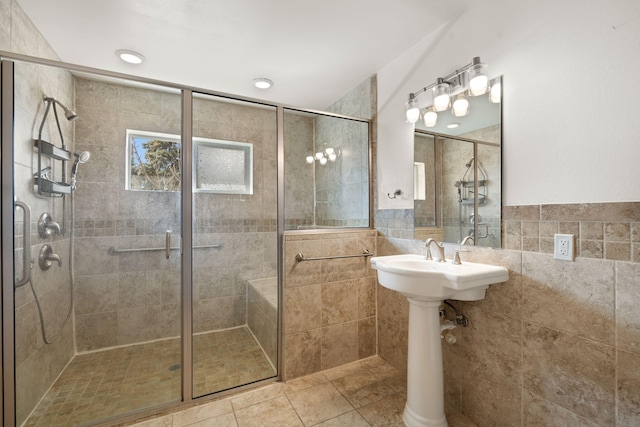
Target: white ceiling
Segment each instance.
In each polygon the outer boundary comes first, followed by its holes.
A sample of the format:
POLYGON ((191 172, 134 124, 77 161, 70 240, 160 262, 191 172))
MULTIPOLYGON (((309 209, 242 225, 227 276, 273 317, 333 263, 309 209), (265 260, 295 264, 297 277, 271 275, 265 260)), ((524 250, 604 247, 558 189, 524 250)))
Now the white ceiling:
POLYGON ((17 0, 23 9, 63 61, 88 66, 306 108, 324 109, 367 78, 381 69, 440 26, 456 16, 476 0, 469 0, 216 0, 17 0), (143 64, 135 66, 121 62, 114 53, 116 49, 130 49, 141 53, 147 58, 143 64), (276 83, 266 91, 252 87, 252 78, 267 77, 276 83))

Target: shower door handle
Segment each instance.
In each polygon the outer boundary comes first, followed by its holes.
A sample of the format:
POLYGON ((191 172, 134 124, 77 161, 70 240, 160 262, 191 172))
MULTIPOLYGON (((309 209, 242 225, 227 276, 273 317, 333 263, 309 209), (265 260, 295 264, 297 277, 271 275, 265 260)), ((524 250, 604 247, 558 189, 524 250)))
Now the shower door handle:
POLYGON ((165 234, 165 255, 166 259, 170 259, 171 233, 170 229, 169 231, 168 229, 165 234))
POLYGON ((14 286, 17 288, 22 286, 29 282, 31 277, 31 245, 30 222, 31 209, 29 205, 16 199, 14 202, 15 206, 20 207, 23 211, 23 274, 20 280, 16 279, 14 286))

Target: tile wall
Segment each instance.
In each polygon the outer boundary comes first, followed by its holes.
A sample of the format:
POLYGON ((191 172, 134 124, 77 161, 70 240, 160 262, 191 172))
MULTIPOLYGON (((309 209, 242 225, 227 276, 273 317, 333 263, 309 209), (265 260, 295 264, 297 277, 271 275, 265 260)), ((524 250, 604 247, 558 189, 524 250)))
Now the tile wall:
MULTIPOLYGON (((48 339, 52 340, 59 332, 59 337, 49 345, 44 344, 38 312, 29 282, 15 291, 15 317, 16 401, 17 419, 20 424, 25 419, 71 358, 74 352, 72 320, 64 323, 70 304, 70 294, 68 264, 69 260, 68 207, 66 214, 66 234, 41 238, 37 231, 37 222, 42 213, 47 212, 64 228, 62 198, 39 198, 34 191, 33 175, 37 170, 37 158, 33 146, 44 111, 43 95, 57 98, 64 104, 73 108, 73 80, 70 73, 51 68, 16 62, 14 71, 16 82, 15 94, 14 155, 15 197, 31 207, 31 256, 35 261, 31 273, 31 282, 41 304, 48 339), (38 253, 46 242, 62 260, 62 266, 53 265, 48 271, 41 270, 38 264, 38 253)), ((0 0, 0 49, 11 52, 57 60, 57 56, 17 3, 12 0, 0 0)), ((24 242, 22 238, 22 209, 15 209, 16 250, 16 270, 21 272, 24 242)), ((43 139, 62 146, 51 110, 43 129, 43 139)), ((64 119, 64 115, 60 114, 60 122, 65 142, 69 149, 73 139, 73 123, 64 119)), ((58 181, 61 177, 61 162, 55 161, 52 172, 58 181)), ((50 165, 45 158, 42 168, 50 165)))
MULTIPOLYGON (((510 426, 551 425, 574 426, 632 426, 640 424, 640 316, 637 307, 640 302, 640 260, 637 255, 640 244, 640 202, 620 203, 519 206, 503 208, 505 249, 473 248, 463 255, 463 260, 501 265, 509 269, 509 282, 490 287, 484 300, 476 302, 452 302, 458 312, 468 317, 471 326, 451 331, 457 338, 456 345, 443 344, 445 379, 445 396, 447 407, 461 412, 481 426, 506 425, 510 426), (579 251, 574 262, 554 260, 552 254, 552 236, 556 232, 576 234, 579 251)), ((379 355, 398 368, 406 370, 407 302, 396 294, 378 285, 379 355)), ((378 255, 404 252, 423 254, 423 242, 382 235, 378 240, 378 255)), ((447 256, 451 257, 456 246, 447 244, 447 256)))
MULTIPOLYGON (((125 136, 126 129, 180 134, 180 94, 133 87, 122 84, 77 78, 75 83, 77 109, 81 116, 76 129, 79 150, 92 151, 91 159, 79 172, 76 210, 78 239, 76 247, 77 285, 76 329, 78 351, 84 351, 178 336, 180 324, 180 275, 179 256, 166 260, 162 251, 110 255, 109 248, 116 247, 122 249, 163 247, 165 229, 178 235, 180 231, 180 194, 176 192, 146 192, 125 190, 126 163, 125 136)), ((223 245, 218 249, 196 249, 193 255, 194 333, 246 325, 247 280, 276 276, 276 109, 255 108, 241 104, 227 104, 213 98, 194 98, 193 136, 253 143, 254 194, 250 195, 194 193, 194 246, 223 245)))
POLYGON ((285 234, 284 259, 285 285, 284 294, 284 378, 287 380, 331 368, 376 354, 376 287, 375 272, 371 268, 368 259, 364 257, 296 262, 295 255, 301 253, 306 257, 322 257, 361 254, 364 248, 376 254, 376 230, 354 230, 335 233, 319 233, 289 232, 285 234))

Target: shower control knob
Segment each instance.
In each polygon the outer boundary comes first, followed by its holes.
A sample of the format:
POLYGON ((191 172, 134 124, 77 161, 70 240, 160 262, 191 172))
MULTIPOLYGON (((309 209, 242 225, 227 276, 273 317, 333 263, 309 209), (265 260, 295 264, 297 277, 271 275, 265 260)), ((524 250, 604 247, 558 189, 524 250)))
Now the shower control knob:
POLYGON ((54 253, 52 247, 48 244, 44 244, 39 253, 39 265, 42 270, 45 271, 49 269, 52 266, 53 262, 57 262, 58 266, 61 267, 62 263, 60 256, 54 253))

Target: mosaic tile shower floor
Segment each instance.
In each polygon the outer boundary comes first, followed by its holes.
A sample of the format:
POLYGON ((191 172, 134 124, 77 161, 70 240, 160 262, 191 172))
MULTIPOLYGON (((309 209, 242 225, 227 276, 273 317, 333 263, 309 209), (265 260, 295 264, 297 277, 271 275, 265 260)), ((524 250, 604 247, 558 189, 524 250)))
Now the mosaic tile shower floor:
MULTIPOLYGON (((77 355, 70 363, 41 401, 24 425, 26 427, 43 427, 74 426, 180 399, 181 361, 179 339, 172 339, 77 355)), ((193 344, 194 366, 194 392, 196 396, 227 389, 239 385, 274 376, 275 372, 262 350, 246 327, 195 335, 193 344)))

